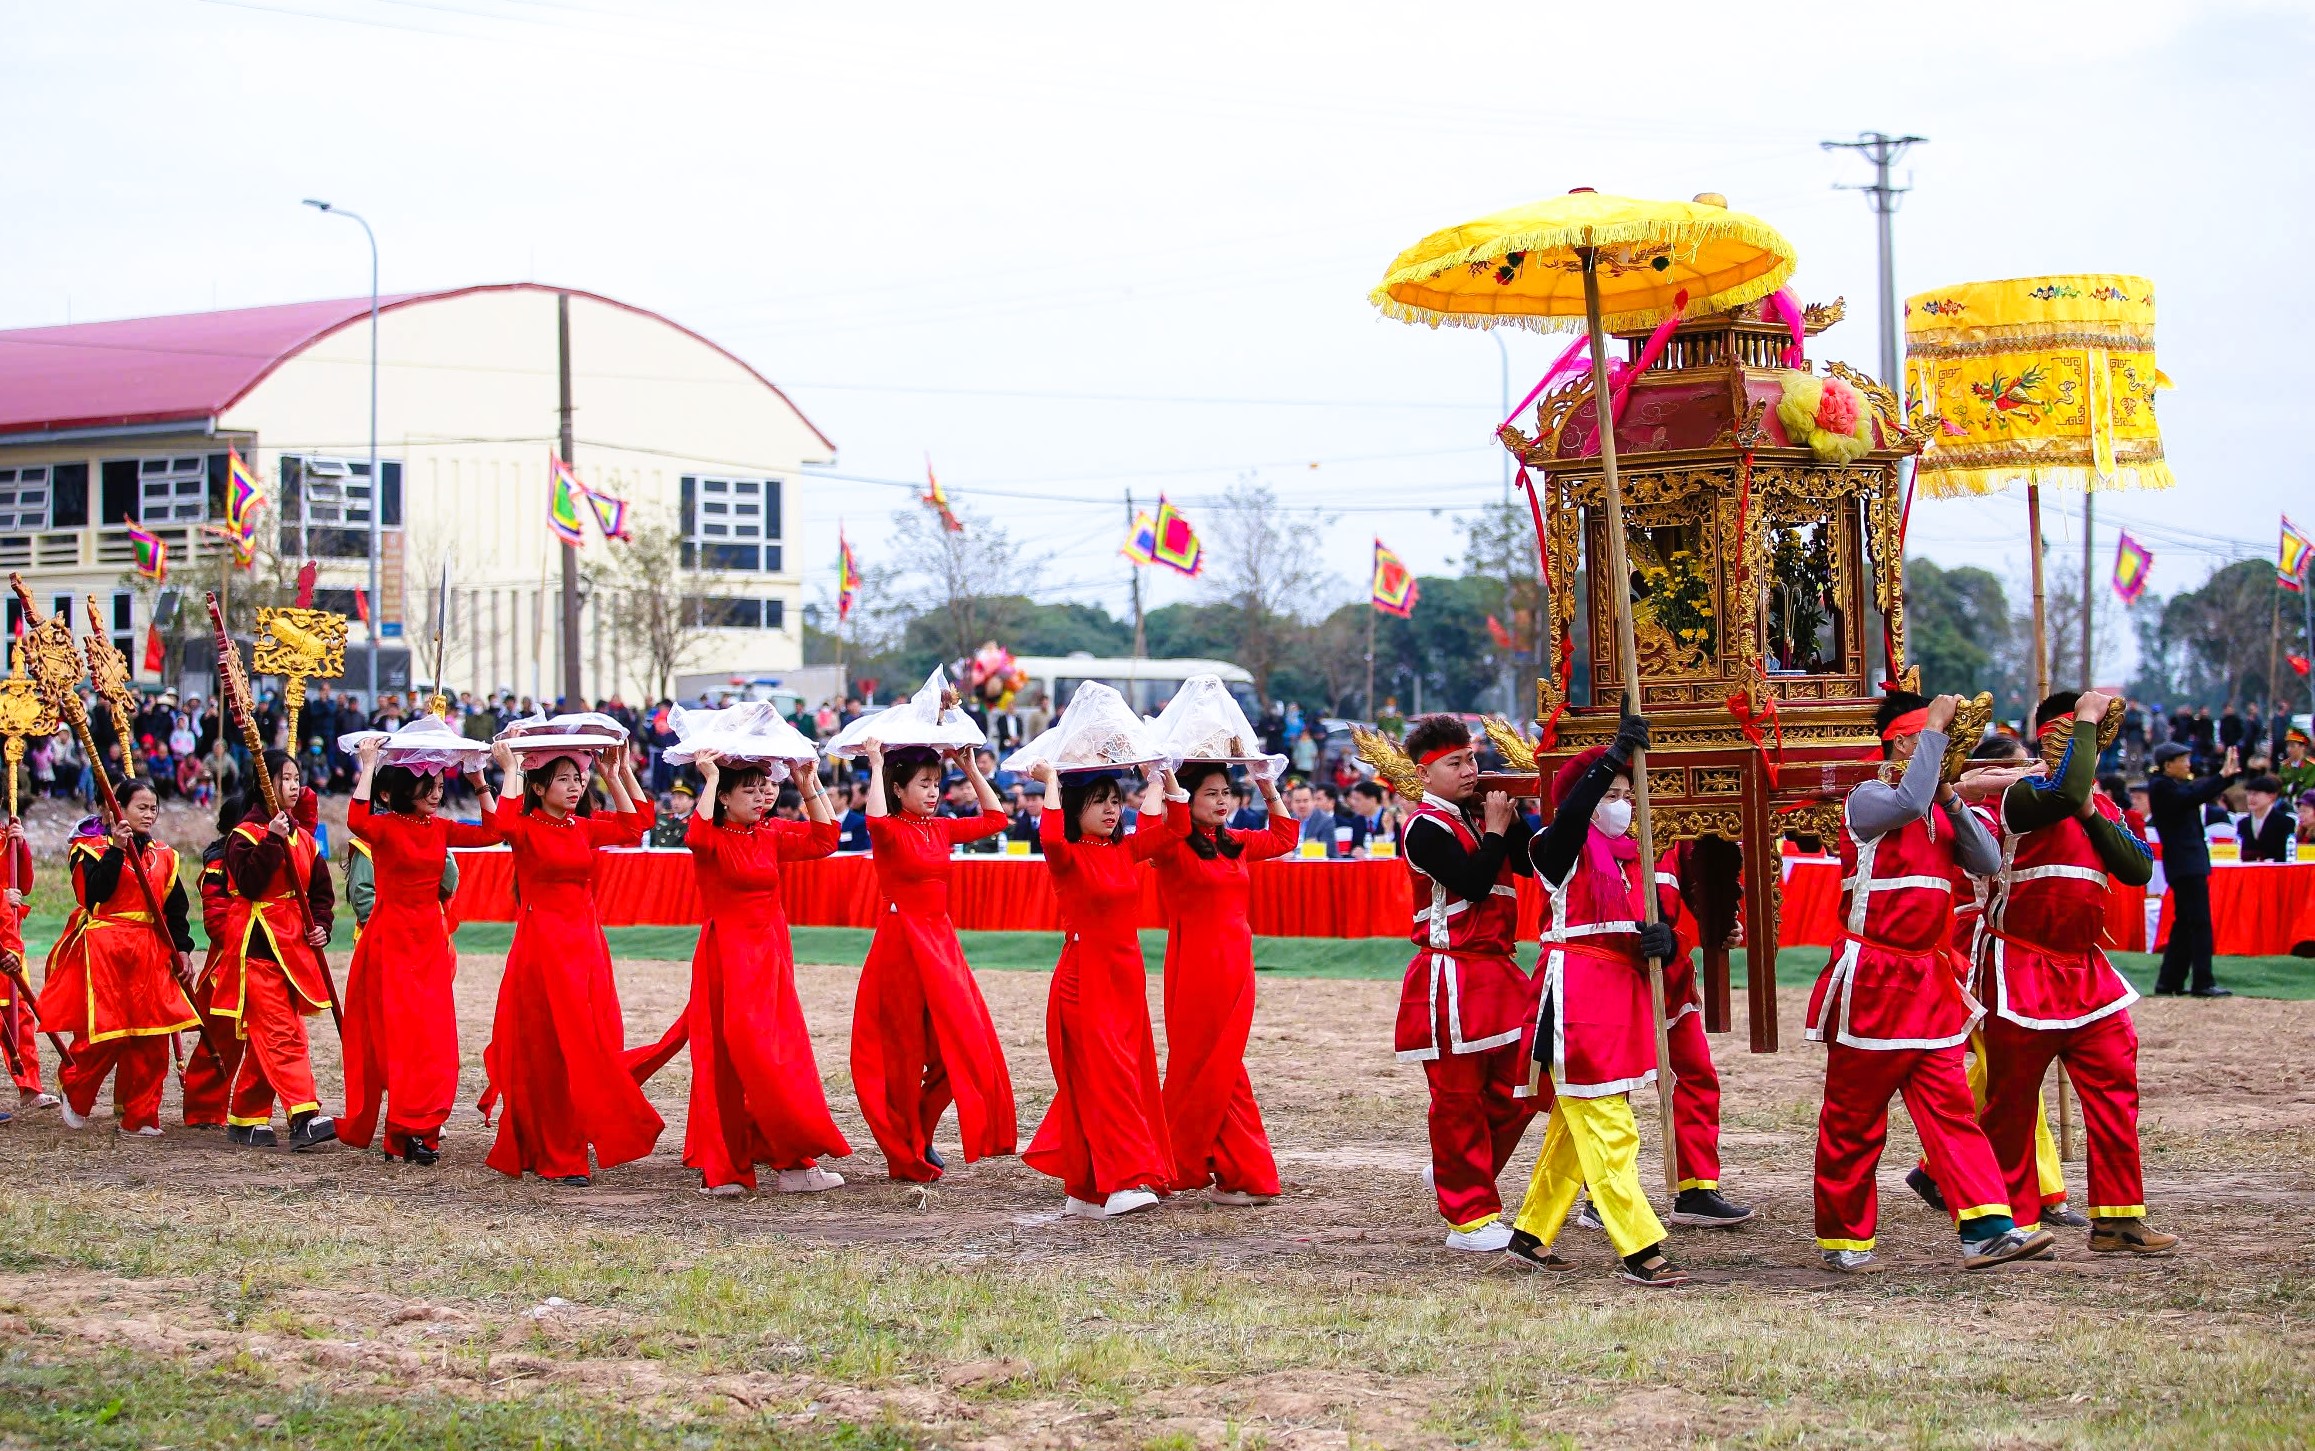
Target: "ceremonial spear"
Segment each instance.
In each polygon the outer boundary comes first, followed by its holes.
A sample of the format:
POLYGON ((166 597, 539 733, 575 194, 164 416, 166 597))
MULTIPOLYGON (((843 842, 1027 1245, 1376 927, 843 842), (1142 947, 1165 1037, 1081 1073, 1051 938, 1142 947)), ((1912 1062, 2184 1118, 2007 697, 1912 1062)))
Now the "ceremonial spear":
MULTIPOLYGON (((265 749, 256 718, 254 704, 237 646, 232 641, 215 592, 206 594, 206 602, 215 627, 219 699, 239 720, 244 742, 250 753, 269 816, 282 816, 290 808, 280 801, 277 783, 264 762, 265 749)), ((301 878, 285 842, 285 868, 294 887, 304 926, 309 937, 317 925, 313 915, 307 880, 301 878)), ((332 1020, 342 1040, 343 1034, 342 1010, 326 951, 312 946, 328 996, 332 1020)))
MULTIPOLYGON (((18 772, 27 735, 53 735, 61 725, 56 711, 39 694, 25 672, 25 652, 19 651, 10 674, 0 685, 0 735, 4 735, 9 819, 18 820, 18 772)), ((18 1025, 27 1014, 37 1029, 39 1022, 35 1001, 20 953, 0 952, 0 970, 15 986, 11 1012, 4 1026, 5 1051, 12 1074, 19 1071, 18 1025)), ((5 886, 10 892, 18 889, 16 852, 1 845, 6 855, 5 886)), ((70 1053, 59 1034, 45 1034, 68 1062, 70 1053)))
MULTIPOLYGON (((80 654, 67 623, 59 615, 42 618, 21 575, 11 570, 8 581, 19 599, 27 628, 18 645, 29 657, 31 674, 41 694, 73 732, 87 759, 105 820, 116 826, 123 820, 121 808, 102 759, 95 750, 86 712, 77 692, 82 671, 80 654)), ((146 905, 148 923, 161 940, 172 962, 179 951, 169 932, 162 903, 153 887, 140 852, 125 850, 122 855, 146 905)), ((224 1074, 224 1064, 204 1036, 202 1042, 224 1074)))

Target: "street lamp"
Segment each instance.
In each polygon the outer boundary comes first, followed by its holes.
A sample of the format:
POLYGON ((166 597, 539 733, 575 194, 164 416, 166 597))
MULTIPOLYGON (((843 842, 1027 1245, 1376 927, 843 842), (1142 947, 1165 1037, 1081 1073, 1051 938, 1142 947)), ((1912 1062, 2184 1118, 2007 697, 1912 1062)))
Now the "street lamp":
POLYGON ((369 540, 368 557, 369 643, 367 673, 368 707, 374 712, 378 707, 378 654, 383 603, 380 591, 381 529, 384 490, 378 455, 378 251, 373 230, 361 215, 334 206, 331 202, 308 198, 302 203, 326 214, 346 217, 360 224, 369 242, 372 263, 370 314, 369 540))

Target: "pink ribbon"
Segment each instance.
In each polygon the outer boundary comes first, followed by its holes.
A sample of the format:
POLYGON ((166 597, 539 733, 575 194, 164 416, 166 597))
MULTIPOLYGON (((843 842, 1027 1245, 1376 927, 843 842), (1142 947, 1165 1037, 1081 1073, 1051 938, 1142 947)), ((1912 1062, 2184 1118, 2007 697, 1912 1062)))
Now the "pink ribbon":
POLYGON ((1803 315, 1800 303, 1788 286, 1773 293, 1764 301, 1763 312, 1787 323, 1792 341, 1783 354, 1782 363, 1787 368, 1798 369, 1804 366, 1803 342, 1804 338, 1803 315))
POLYGON ((1638 358, 1618 375, 1611 365, 1611 377, 1620 376, 1621 382, 1615 384, 1610 415, 1612 422, 1620 423, 1633 381, 1646 372, 1662 354, 1673 332, 1682 320, 1689 294, 1683 289, 1676 293, 1674 310, 1650 334, 1638 358))
POLYGON ((1582 356, 1588 340, 1580 336, 1569 344, 1502 423, 1497 431, 1517 421, 1521 414, 1562 375, 1584 371, 1589 365, 1588 357, 1582 356))

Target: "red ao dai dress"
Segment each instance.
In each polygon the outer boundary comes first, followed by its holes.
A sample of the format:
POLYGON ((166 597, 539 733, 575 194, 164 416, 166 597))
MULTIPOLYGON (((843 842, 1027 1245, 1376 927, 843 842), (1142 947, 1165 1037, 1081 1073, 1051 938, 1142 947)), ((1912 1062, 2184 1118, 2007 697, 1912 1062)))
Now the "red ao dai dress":
POLYGON ((1242 848, 1235 860, 1218 851, 1209 859, 1191 848, 1189 802, 1168 801, 1166 840, 1150 859, 1159 876, 1168 932, 1164 971, 1164 1013, 1169 1046, 1162 1095, 1172 1148, 1174 1184, 1184 1189, 1213 1183, 1226 1190, 1271 1197, 1280 1192, 1276 1166, 1244 1063, 1256 998, 1247 863, 1291 854, 1299 841, 1299 822, 1274 813, 1265 832, 1236 832, 1217 827, 1242 848))
POLYGON ((1068 841, 1061 809, 1044 811, 1039 828, 1047 869, 1052 874, 1067 937, 1048 994, 1047 1045, 1056 1081, 1056 1094, 1023 1160, 1031 1167, 1061 1180, 1070 1198, 1099 1205, 1117 1191, 1141 1188, 1165 1191, 1173 1179, 1173 1160, 1148 1009, 1146 967, 1135 925, 1140 895, 1139 865, 1177 840, 1162 818, 1142 816, 1137 831, 1121 839, 1068 841))
POLYGON ((623 1060, 624 1026, 608 948, 591 888, 597 849, 635 845, 651 824, 636 812, 556 818, 501 801, 490 803, 485 828, 513 848, 518 915, 484 1062, 494 1090, 504 1098, 497 1136, 486 1162, 501 1174, 567 1178, 589 1175, 589 1149, 604 1168, 647 1156, 664 1126, 623 1060))

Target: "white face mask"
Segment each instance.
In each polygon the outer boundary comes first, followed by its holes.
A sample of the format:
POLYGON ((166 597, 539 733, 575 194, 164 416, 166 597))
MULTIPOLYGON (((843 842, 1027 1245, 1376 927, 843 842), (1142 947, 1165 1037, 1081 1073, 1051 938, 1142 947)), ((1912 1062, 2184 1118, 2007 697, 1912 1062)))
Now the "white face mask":
POLYGON ((1632 814, 1632 803, 1628 798, 1602 802, 1595 810, 1591 819, 1594 827, 1609 837, 1620 837, 1626 834, 1630 826, 1632 814))

